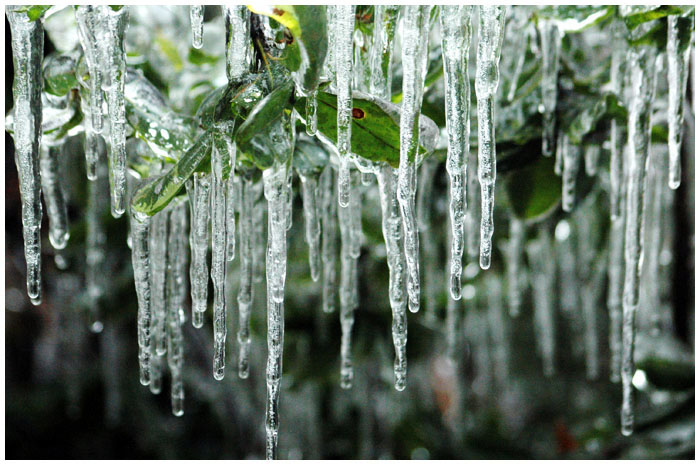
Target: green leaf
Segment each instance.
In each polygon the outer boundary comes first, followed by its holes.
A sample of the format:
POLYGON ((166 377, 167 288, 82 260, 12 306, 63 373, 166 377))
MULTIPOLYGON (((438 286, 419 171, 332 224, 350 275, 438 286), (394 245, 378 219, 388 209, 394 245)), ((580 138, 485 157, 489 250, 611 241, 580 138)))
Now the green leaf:
POLYGON ((78 61, 75 54, 58 54, 54 53, 44 59, 43 67, 44 89, 47 93, 58 96, 64 96, 72 89, 78 88, 78 82, 75 73, 78 61))
POLYGON ((661 359, 650 357, 637 362, 636 368, 644 371, 649 382, 659 388, 664 389, 677 391, 691 389, 695 386, 694 364, 692 363, 661 359))
POLYGON ((327 22, 325 6, 317 5, 277 5, 264 7, 249 7, 253 12, 271 17, 289 29, 294 40, 287 45, 282 62, 293 74, 294 79, 298 86, 307 94, 315 91, 318 87, 323 66, 327 51, 327 22))
POLYGON ((261 170, 271 167, 276 161, 285 162, 291 157, 294 148, 293 146, 291 118, 291 99, 295 84, 289 81, 259 101, 243 124, 236 131, 235 140, 239 155, 253 163, 261 170))
MULTIPOLYGON (((351 147, 354 154, 373 162, 386 162, 394 167, 398 167, 400 155, 400 107, 392 103, 361 93, 354 93, 353 98, 351 147)), ((337 139, 337 95, 325 92, 318 92, 317 101, 318 135, 334 146, 337 139)), ((420 122, 419 159, 434 151, 437 142, 438 128, 432 120, 421 114, 420 122)), ((305 114, 306 98, 300 98, 295 103, 295 108, 301 115, 305 114)))
POLYGON ((505 184, 507 195, 512 212, 519 218, 526 220, 536 221, 548 215, 559 203, 561 197, 562 187, 561 178, 554 173, 554 157, 545 157, 540 155, 535 162, 527 165, 506 175, 505 184))
POLYGON ((629 31, 633 30, 641 24, 671 15, 682 14, 686 11, 683 7, 668 5, 661 6, 639 6, 629 7, 627 13, 623 16, 623 20, 629 31))
POLYGON ((43 17, 47 10, 49 10, 53 5, 27 5, 21 7, 14 10, 16 12, 26 12, 27 16, 30 21, 35 21, 43 17))
POLYGON ((589 133, 594 130, 598 122, 603 118, 612 118, 623 121, 627 118, 627 111, 620 103, 615 95, 611 93, 606 93, 595 105, 589 106, 578 112, 576 116, 567 129, 567 134, 572 144, 577 145, 581 144, 585 136, 589 133))
POLYGON ((215 65, 220 59, 216 56, 207 54, 200 49, 190 47, 187 59, 190 63, 197 65, 215 65))
POLYGON ((558 20, 558 26, 563 32, 576 33, 587 29, 603 21, 614 13, 616 7, 600 5, 596 6, 588 5, 562 5, 560 6, 546 6, 539 11, 538 15, 545 18, 550 18, 558 20))
POLYGON ((160 33, 156 35, 155 40, 155 44, 165 56, 172 65, 175 71, 182 71, 183 67, 183 62, 180 56, 177 48, 175 44, 167 37, 164 34, 160 33))
POLYGON ((168 204, 177 194, 185 183, 195 171, 197 167, 211 152, 211 134, 205 133, 199 137, 186 153, 178 160, 171 170, 155 179, 137 191, 134 195, 132 202, 132 208, 138 212, 151 216, 165 208, 168 204))

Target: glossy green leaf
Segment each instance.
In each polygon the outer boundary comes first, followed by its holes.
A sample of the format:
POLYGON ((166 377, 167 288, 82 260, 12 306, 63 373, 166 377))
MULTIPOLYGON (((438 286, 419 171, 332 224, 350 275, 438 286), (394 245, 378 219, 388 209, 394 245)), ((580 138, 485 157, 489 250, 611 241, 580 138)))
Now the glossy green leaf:
POLYGON ((561 197, 562 187, 561 178, 554 173, 554 157, 545 157, 540 155, 535 162, 509 173, 505 176, 505 187, 512 212, 520 219, 535 221, 549 214, 559 203, 561 197))
POLYGON ((34 21, 43 17, 47 10, 49 10, 53 5, 25 5, 14 9, 15 12, 22 12, 26 13, 29 20, 34 21))
POLYGON ((623 17, 624 22, 628 30, 632 30, 644 23, 665 17, 669 15, 682 14, 687 10, 680 6, 666 5, 661 6, 639 6, 629 7, 628 12, 623 17))
MULTIPOLYGON (((400 107, 392 103, 361 93, 354 93, 353 98, 351 147, 354 154, 373 162, 386 162, 395 167, 399 166, 400 150, 400 107)), ((328 142, 334 145, 337 138, 337 96, 327 92, 319 92, 317 99, 318 136, 323 138, 328 142)), ((434 150, 437 142, 438 129, 434 122, 425 116, 421 114, 420 123, 419 157, 421 158, 434 150)), ((305 114, 306 98, 300 98, 295 103, 295 107, 300 114, 305 114)))
POLYGON ((674 391, 692 389, 695 384, 694 364, 690 363, 649 357, 637 362, 636 368, 645 372, 647 380, 656 387, 663 389, 674 390, 674 391))
POLYGON ((211 136, 208 132, 199 137, 189 149, 168 172, 158 177, 138 190, 134 195, 132 202, 132 208, 136 211, 151 216, 166 207, 171 200, 175 197, 189 177, 193 174, 198 166, 211 152, 211 136))
POLYGON ((78 88, 78 81, 75 74, 75 70, 77 66, 76 54, 58 54, 54 53, 45 58, 43 64, 44 91, 53 95, 60 96, 64 96, 72 89, 78 88))

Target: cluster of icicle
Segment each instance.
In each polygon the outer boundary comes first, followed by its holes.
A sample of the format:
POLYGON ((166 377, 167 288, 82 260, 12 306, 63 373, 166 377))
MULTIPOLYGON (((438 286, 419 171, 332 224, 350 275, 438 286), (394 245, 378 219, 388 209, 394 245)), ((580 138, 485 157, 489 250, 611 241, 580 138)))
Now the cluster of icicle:
MULTIPOLYGON (((419 120, 426 76, 431 8, 426 6, 376 6, 373 36, 366 63, 354 61, 354 6, 327 6, 330 47, 324 72, 338 96, 337 171, 329 166, 320 174, 299 173, 312 280, 322 279, 323 311, 334 312, 338 288, 341 326, 341 387, 352 387, 351 336, 355 309, 359 306, 357 261, 362 243, 360 186, 373 174, 378 182, 388 266, 396 390, 406 388, 407 309, 417 313, 420 303, 419 254, 419 222, 416 205, 419 120), (403 73, 400 121, 400 161, 398 169, 383 163, 369 164, 353 155, 351 141, 353 89, 390 101, 392 57, 399 24, 403 73), (340 228, 340 279, 336 278, 336 238, 340 228)), ((262 217, 254 205, 263 192, 268 205, 268 237, 266 258, 268 343, 266 429, 268 458, 276 457, 284 332, 284 298, 287 254, 286 233, 291 225, 291 171, 284 164, 264 170, 262 184, 234 171, 237 147, 230 141, 212 146, 211 174, 196 173, 187 183, 187 200, 177 200, 152 217, 130 212, 130 235, 138 311, 140 382, 159 393, 165 359, 171 371, 172 410, 177 416, 183 413, 184 390, 182 376, 184 310, 188 253, 193 326, 201 328, 208 305, 208 280, 213 280, 214 378, 224 378, 227 305, 225 299, 226 263, 234 259, 239 234, 240 283, 237 298, 239 313, 239 377, 249 377, 249 327, 262 217), (225 180, 224 152, 228 151, 232 174, 225 180), (211 243, 211 269, 206 257, 211 243)), ((475 80, 478 129, 477 158, 469 147, 470 105, 469 54, 474 6, 443 6, 439 12, 445 85, 445 106, 448 138, 446 168, 449 178, 449 302, 460 300, 463 250, 478 251, 481 268, 490 267, 496 170, 495 113, 506 6, 479 6, 475 80), (467 205, 467 199, 481 205, 481 220, 467 205)), ((612 91, 621 96, 624 83, 629 83, 627 140, 622 126, 613 120, 610 135, 611 239, 609 265, 609 298, 613 376, 623 380, 622 424, 625 435, 632 431, 632 388, 635 313, 638 306, 645 176, 650 142, 650 107, 654 94, 654 56, 645 47, 627 51, 616 45, 612 59, 612 91)), ((40 253, 41 190, 49 215, 49 237, 56 250, 65 247, 68 237, 66 207, 58 181, 57 141, 42 137, 42 79, 43 37, 42 20, 29 21, 25 13, 8 8, 15 68, 13 131, 21 190, 28 294, 35 305, 41 300, 40 253)), ((125 73, 124 35, 128 20, 128 7, 80 6, 74 9, 90 78, 82 89, 87 177, 94 183, 100 171, 99 152, 107 128, 112 212, 116 218, 125 211, 126 174, 124 81, 125 73)), ((541 81, 544 124, 542 154, 557 157, 556 165, 563 178, 563 210, 571 211, 581 150, 564 135, 556 136, 557 74, 562 35, 555 20, 541 20, 539 27, 544 74, 541 81)), ((535 275, 533 283, 539 344, 547 374, 554 372, 553 308, 550 297, 555 287, 553 249, 545 229, 525 248, 535 275)), ((669 186, 676 189, 680 179, 680 148, 685 84, 688 72, 689 49, 680 50, 677 17, 668 18, 669 110, 669 186)), ((250 12, 243 6, 223 7, 226 26, 226 59, 228 80, 240 79, 250 67, 250 12)), ((525 238, 523 222, 512 220, 507 249, 510 313, 517 316, 522 290, 519 277, 525 238)), ((190 8, 193 47, 202 47, 203 6, 190 8)), ((308 134, 316 133, 315 96, 309 95, 306 119, 308 134)), ((593 175, 597 153, 586 151, 586 171, 593 175)), ((619 29, 611 43, 624 44, 619 29)), ((597 363, 593 356, 589 373, 595 376, 597 363)))

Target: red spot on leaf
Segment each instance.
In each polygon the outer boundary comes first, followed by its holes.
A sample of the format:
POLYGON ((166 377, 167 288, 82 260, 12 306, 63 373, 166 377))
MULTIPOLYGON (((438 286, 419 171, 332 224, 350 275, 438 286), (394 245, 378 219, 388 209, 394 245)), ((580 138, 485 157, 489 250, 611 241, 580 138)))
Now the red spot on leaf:
POLYGON ((355 119, 362 119, 366 116, 365 115, 364 111, 358 108, 353 108, 352 111, 352 117, 355 119))

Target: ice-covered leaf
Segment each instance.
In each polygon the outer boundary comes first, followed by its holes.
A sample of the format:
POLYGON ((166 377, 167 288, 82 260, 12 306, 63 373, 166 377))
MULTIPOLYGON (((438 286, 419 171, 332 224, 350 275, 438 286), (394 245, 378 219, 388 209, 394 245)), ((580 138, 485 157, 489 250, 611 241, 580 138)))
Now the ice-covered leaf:
POLYGON ((560 5, 558 6, 545 6, 538 14, 543 17, 555 19, 561 31, 573 33, 580 32, 593 26, 600 23, 614 13, 616 7, 601 5, 560 5))
POLYGON ((519 218, 526 220, 536 220, 545 216, 555 208, 559 203, 562 191, 561 178, 554 173, 554 158, 539 155, 535 162, 505 175, 505 186, 512 212, 519 218))
POLYGON ((613 118, 624 122, 627 116, 627 112, 615 95, 611 93, 607 93, 597 102, 593 105, 589 106, 578 112, 575 118, 568 127, 567 134, 571 143, 577 145, 581 143, 586 135, 595 129, 598 122, 603 118, 613 118))
POLYGON ((660 358, 648 357, 637 362, 636 368, 645 372, 647 380, 656 387, 674 391, 691 389, 695 386, 694 364, 688 362, 664 359, 660 358))
POLYGON ((321 172, 329 161, 329 155, 325 148, 316 141, 307 136, 302 136, 296 141, 294 151, 293 166, 297 171, 305 175, 321 172))
POLYGON ((54 53, 44 59, 43 67, 44 91, 57 96, 65 96, 71 89, 78 88, 78 82, 75 73, 78 62, 79 54, 75 53, 64 54, 54 53))
POLYGON ((689 8, 681 6, 666 5, 658 6, 651 5, 647 6, 630 6, 623 10, 623 20, 629 31, 632 30, 644 23, 665 17, 669 15, 680 15, 686 13, 689 8))

